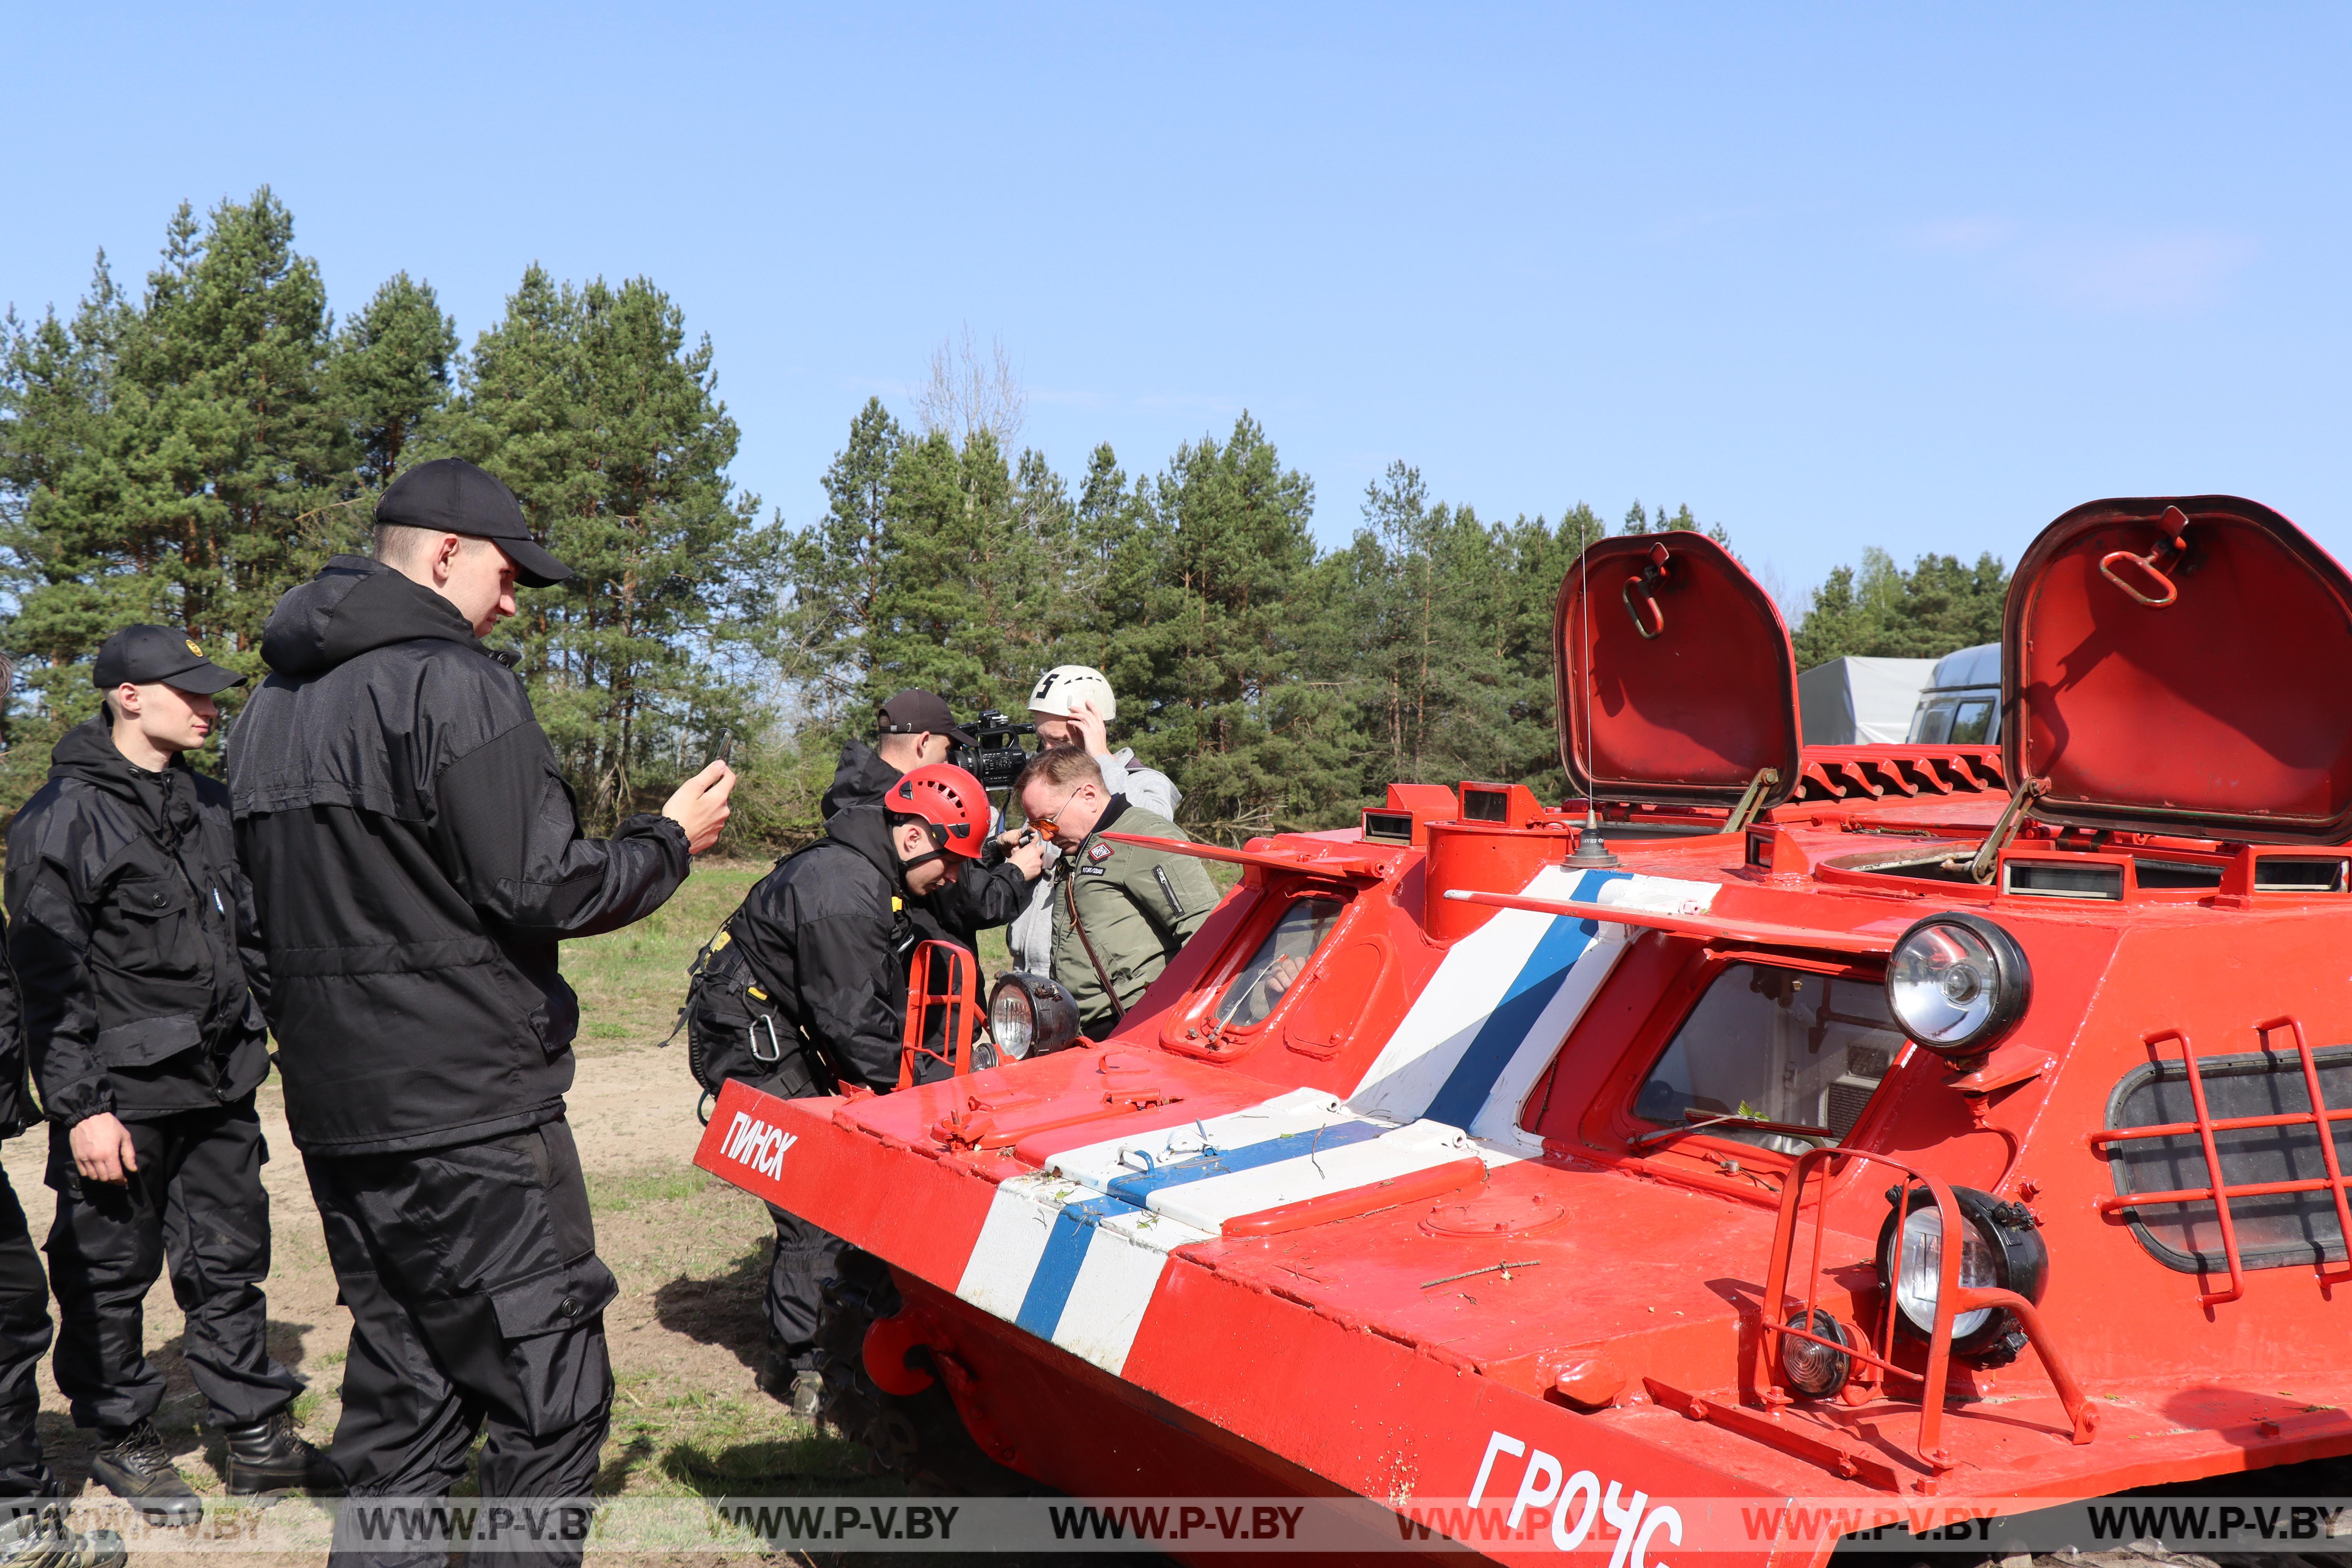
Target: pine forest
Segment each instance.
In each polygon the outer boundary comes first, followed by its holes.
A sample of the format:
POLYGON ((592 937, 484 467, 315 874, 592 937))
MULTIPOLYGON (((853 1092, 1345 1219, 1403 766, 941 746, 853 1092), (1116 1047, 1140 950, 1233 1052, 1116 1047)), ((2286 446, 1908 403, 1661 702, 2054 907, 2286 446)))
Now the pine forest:
MULTIPOLYGON (((426 281, 398 273, 340 318, 285 206, 268 191, 170 218, 157 262, 134 287, 103 258, 72 310, 9 311, 0 333, 0 637, 17 670, 1 722, 0 813, 38 787, 55 738, 97 708, 88 662, 113 627, 142 619, 184 626, 219 661, 259 678, 261 629, 277 597, 339 552, 365 552, 374 497, 405 467, 441 455, 476 461, 512 488, 542 541, 576 571, 571 583, 520 594, 521 614, 502 627, 593 827, 642 808, 724 747, 744 776, 729 837, 742 849, 786 847, 812 835, 842 738, 868 731, 876 704, 904 686, 935 689, 962 715, 1022 709, 1036 675, 1057 662, 1101 667, 1120 696, 1113 739, 1178 780, 1188 829, 1216 839, 1349 822, 1391 782, 1521 781, 1549 800, 1565 793, 1553 723, 1550 622, 1557 586, 1580 549, 1601 534, 1699 528, 1689 509, 1633 505, 1612 525, 1587 505, 1503 521, 1434 497, 1402 461, 1365 489, 1346 544, 1318 546, 1313 479, 1282 463, 1274 435, 1247 415, 1153 461, 1098 445, 1074 475, 1016 444, 1021 395, 1007 368, 943 348, 927 396, 902 416, 875 398, 848 416, 817 514, 788 519, 730 480, 740 432, 716 391, 713 347, 652 280, 556 279, 534 266, 468 348, 426 281)), ((2007 575, 2000 562, 1871 552, 1812 589, 1794 628, 1801 665, 1846 655, 1934 656, 1997 637, 2007 575)))

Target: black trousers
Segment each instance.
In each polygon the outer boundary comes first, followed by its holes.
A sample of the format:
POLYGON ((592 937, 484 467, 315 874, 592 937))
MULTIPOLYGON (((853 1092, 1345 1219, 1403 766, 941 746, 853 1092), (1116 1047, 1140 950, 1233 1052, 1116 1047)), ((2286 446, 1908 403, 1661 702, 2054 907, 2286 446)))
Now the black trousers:
POLYGON ((841 1258, 851 1249, 845 1240, 782 1208, 769 1205, 775 1228, 775 1241, 764 1304, 772 1342, 789 1356, 795 1369, 811 1369, 815 1365, 814 1341, 822 1304, 821 1287, 823 1280, 838 1273, 841 1258))
POLYGON ((58 1485, 45 1463, 36 1427, 39 1400, 36 1375, 40 1358, 52 1342, 47 1282, 21 1205, 4 1174, 0 1174, 0 1498, 54 1495, 58 1485))
MULTIPOLYGON (((331 1258, 353 1326, 332 1456, 353 1498, 440 1498, 463 1478, 471 1444, 488 1426, 477 1473, 483 1499, 587 1499, 592 1492, 614 1391, 601 1313, 617 1292, 616 1280, 596 1255, 587 1191, 570 1128, 560 1120, 521 1133, 456 1147, 388 1155, 305 1160, 331 1258)), ((441 1563, 446 1550, 364 1548, 345 1509, 330 1563, 441 1563)), ((581 1546, 551 1542, 513 1562, 578 1562, 581 1546)))
MULTIPOLYGON (((764 1305, 772 1343, 787 1354, 795 1369, 809 1370, 814 1367, 814 1339, 822 1305, 821 1282, 837 1272, 840 1258, 850 1249, 848 1243, 814 1224, 772 1204, 768 1205, 776 1231, 764 1305)), ((770 1075, 753 1085, 782 1100, 810 1098, 835 1092, 831 1074, 812 1060, 805 1050, 787 1051, 770 1075)))
POLYGON ((304 1379, 267 1354, 264 1281, 271 1266, 268 1201, 259 1178, 267 1152, 250 1096, 233 1106, 127 1122, 139 1166, 123 1186, 84 1181, 76 1173, 68 1129, 52 1121, 47 1180, 58 1200, 47 1247, 60 1321, 53 1373, 79 1426, 127 1426, 151 1416, 163 1399, 164 1379, 143 1356, 143 1300, 168 1260, 174 1297, 185 1316, 184 1355, 215 1426, 250 1426, 286 1407, 304 1386, 304 1379))

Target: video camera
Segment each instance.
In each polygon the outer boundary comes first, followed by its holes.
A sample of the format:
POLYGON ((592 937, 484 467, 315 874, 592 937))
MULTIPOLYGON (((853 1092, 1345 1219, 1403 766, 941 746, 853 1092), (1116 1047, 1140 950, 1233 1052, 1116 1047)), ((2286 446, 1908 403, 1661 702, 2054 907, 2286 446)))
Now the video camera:
POLYGON ((1006 713, 997 710, 986 710, 962 727, 974 737, 972 745, 952 747, 949 761, 973 774, 989 792, 1011 788, 1032 755, 1023 745, 1019 737, 1036 733, 1034 723, 1013 721, 1006 713))

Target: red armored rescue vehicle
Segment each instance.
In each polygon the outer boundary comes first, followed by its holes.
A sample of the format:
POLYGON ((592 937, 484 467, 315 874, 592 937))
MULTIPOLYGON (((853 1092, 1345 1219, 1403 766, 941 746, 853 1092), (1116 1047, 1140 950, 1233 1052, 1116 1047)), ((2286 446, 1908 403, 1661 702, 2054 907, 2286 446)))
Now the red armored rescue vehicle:
MULTIPOLYGON (((859 1366, 836 1368, 853 1427, 910 1464, 947 1411, 991 1460, 1083 1496, 1355 1494, 1407 1515, 1429 1499, 1510 1508, 1521 1538, 1478 1548, 1511 1560, 1578 1550, 1643 1568, 1685 1555, 1685 1500, 2071 1500, 2352 1451, 2352 1363, 2335 1292, 2352 1283, 2341 1123, 2352 1110, 2352 579, 2281 515, 2241 499, 2102 500, 2060 517, 2020 562, 2006 606, 2000 746, 1802 747, 1790 637, 1769 599, 1722 549, 1692 533, 1598 542, 1563 584, 1556 632, 1563 758, 1585 798, 1547 808, 1518 784, 1398 785, 1353 828, 1192 849, 1243 867, 1242 881, 1115 1036, 883 1097, 782 1102, 730 1085, 698 1156, 706 1169, 846 1237, 887 1268, 835 1293, 859 1366)), ((991 1003, 1002 1050, 1052 1045, 1054 998, 1008 983, 991 1003)), ((1830 1541, 1769 1534, 1734 1556, 1811 1563, 1830 1541)))

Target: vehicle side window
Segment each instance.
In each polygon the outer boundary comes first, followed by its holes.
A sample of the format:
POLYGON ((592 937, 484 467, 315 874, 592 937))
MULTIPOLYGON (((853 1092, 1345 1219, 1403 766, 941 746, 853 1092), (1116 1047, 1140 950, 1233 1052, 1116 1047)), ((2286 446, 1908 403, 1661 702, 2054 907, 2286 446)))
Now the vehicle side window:
POLYGON ((1940 744, 1948 742, 1953 719, 1953 706, 1948 701, 1938 701, 1927 708, 1915 718, 1911 743, 1940 744))
POLYGON ((1995 704, 1990 700, 1970 699, 1958 703, 1953 712, 1948 741, 1957 744, 1981 744, 1991 739, 1990 729, 1995 704))
MULTIPOLYGON (((2323 1184, 2315 1190, 2231 1196, 2231 1214, 2242 1266, 2251 1269, 2343 1261, 2347 1251, 2331 1194, 2323 1184)), ((2198 1058, 2210 1116, 2215 1121, 2309 1113, 2309 1096, 2297 1054, 2255 1052, 2198 1058)), ((2307 1121, 2214 1131, 2222 1181, 2230 1186, 2327 1181, 2327 1173, 2315 1126, 2307 1121)), ((2216 1204, 2209 1199, 2125 1209, 2143 1247, 2166 1266, 2185 1271, 2227 1271, 2216 1204)), ((2198 1132, 2192 1131, 2111 1142, 2108 1152, 2117 1194, 2210 1190, 2212 1184, 2198 1132)), ((2110 1130, 2194 1123, 2197 1113, 2185 1070, 2177 1058, 2136 1068, 2123 1079, 2111 1098, 2106 1123, 2110 1130)), ((2314 1051, 2326 1109, 2352 1108, 2352 1047, 2314 1051)), ((2331 1122, 2340 1167, 2352 1169, 2352 1121, 2331 1122)))
POLYGON ((1236 973, 1216 1003, 1213 1016, 1220 1028, 1244 1029, 1262 1022, 1271 1014, 1333 928, 1345 906, 1339 899, 1303 898, 1290 904, 1249 960, 1236 973))
MULTIPOLYGON (((1844 976, 1740 961, 1727 965, 1717 974, 1654 1066, 1636 1100, 1634 1115, 1660 1125, 1679 1125, 1706 1115, 1742 1117, 1817 1129, 1838 1141, 1853 1129, 1905 1041, 1888 1015, 1884 985, 1877 977, 1844 976)), ((1706 1129, 1707 1133, 1790 1153, 1802 1152, 1808 1143, 1779 1133, 1741 1131, 1736 1122, 1706 1129)))

